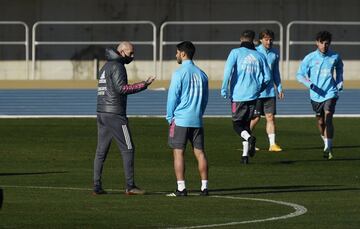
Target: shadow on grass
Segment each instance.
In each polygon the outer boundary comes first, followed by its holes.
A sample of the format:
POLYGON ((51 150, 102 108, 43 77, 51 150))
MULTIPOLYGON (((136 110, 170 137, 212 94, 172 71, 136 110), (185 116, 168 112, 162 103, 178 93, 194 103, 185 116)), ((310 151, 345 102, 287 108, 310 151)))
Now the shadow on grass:
POLYGON ((254 187, 234 188, 218 189, 210 190, 212 195, 216 195, 225 196, 230 195, 261 194, 287 193, 294 193, 317 192, 324 192, 347 191, 355 191, 360 190, 360 188, 347 187, 340 185, 296 185, 294 186, 276 186, 254 187))
POLYGON ((31 175, 40 175, 53 174, 57 174, 68 173, 68 171, 52 171, 48 172, 24 172, 8 173, 0 173, 0 176, 22 176, 26 175, 24 176, 31 175))
MULTIPOLYGON (((254 194, 252 195, 261 194, 265 194, 288 193, 294 193, 317 192, 325 192, 348 191, 360 191, 360 188, 348 187, 341 185, 293 185, 291 186, 275 186, 253 187, 229 188, 209 189, 210 195, 227 196, 238 195, 245 195, 254 194)), ((171 193, 171 191, 162 191, 160 192, 147 192, 146 195, 163 195, 166 193, 171 193)), ((199 194, 199 190, 188 190, 190 196, 196 196, 199 194)))
POLYGON ((274 164, 292 164, 304 162, 319 162, 324 163, 344 161, 360 161, 360 158, 337 158, 329 160, 325 159, 321 159, 305 160, 283 160, 279 162, 274 162, 274 164))
MULTIPOLYGON (((288 151, 301 150, 323 150, 323 147, 321 146, 302 146, 300 147, 295 147, 285 148, 284 151, 288 151)), ((336 146, 333 146, 333 149, 353 149, 360 148, 360 145, 346 145, 340 146, 342 145, 338 146, 340 145, 336 146)))

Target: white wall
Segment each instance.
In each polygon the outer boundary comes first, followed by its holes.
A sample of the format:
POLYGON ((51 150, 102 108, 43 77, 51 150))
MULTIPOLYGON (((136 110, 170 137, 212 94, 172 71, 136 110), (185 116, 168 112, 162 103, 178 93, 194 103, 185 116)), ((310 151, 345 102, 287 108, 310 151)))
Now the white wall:
MULTIPOLYGON (((59 61, 36 61, 36 73, 34 79, 39 80, 93 80, 96 76, 96 62, 92 61, 76 61, 63 60, 59 61)), ((0 61, 0 80, 23 80, 32 79, 31 68, 31 61, 29 65, 29 78, 26 74, 26 66, 25 61, 0 61)), ((152 61, 144 61, 136 60, 127 66, 128 76, 129 80, 144 80, 149 76, 154 74, 154 65, 152 61)), ((195 63, 206 72, 210 80, 222 80, 225 60, 195 60, 195 63)), ((346 80, 360 80, 360 60, 344 60, 344 76, 346 80)), ((157 73, 158 80, 169 80, 173 71, 179 67, 175 60, 163 62, 163 73, 161 77, 160 72, 160 66, 158 62, 157 73)), ((286 65, 284 62, 284 71, 282 71, 282 80, 295 80, 295 75, 299 65, 299 61, 290 61, 290 78, 287 77, 286 65)), ((100 62, 100 67, 102 66, 104 62, 100 62)))

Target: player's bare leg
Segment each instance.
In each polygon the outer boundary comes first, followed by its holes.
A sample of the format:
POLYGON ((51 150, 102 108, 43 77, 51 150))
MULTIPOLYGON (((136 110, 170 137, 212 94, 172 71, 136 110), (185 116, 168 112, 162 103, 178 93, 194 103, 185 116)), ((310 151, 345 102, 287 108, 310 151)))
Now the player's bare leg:
POLYGON ((266 131, 268 135, 269 141, 269 151, 275 152, 279 152, 283 150, 281 148, 280 146, 276 144, 275 139, 275 118, 274 114, 270 113, 266 113, 268 114, 265 114, 266 122, 266 131))
MULTIPOLYGON (((253 118, 250 123, 250 130, 253 131, 260 120, 262 118, 259 116, 257 116, 253 118)), ((255 150, 257 151, 261 150, 257 147, 255 147, 255 150)))
POLYGON ((267 114, 265 114, 266 122, 266 131, 268 135, 270 134, 274 134, 275 132, 275 118, 273 114, 269 113, 267 114))
POLYGON ((329 111, 325 111, 325 120, 324 118, 325 124, 324 137, 325 142, 324 157, 328 159, 332 159, 333 155, 332 154, 332 147, 334 131, 333 121, 333 113, 329 111))
POLYGON ((324 116, 316 116, 317 120, 317 126, 321 135, 325 137, 325 120, 324 116))
POLYGON ((204 196, 208 196, 209 195, 208 190, 208 165, 206 156, 204 151, 201 149, 194 148, 194 154, 198 162, 198 168, 201 179, 201 182, 200 195, 204 196))
POLYGON ((325 148, 325 143, 326 145, 325 138, 325 125, 324 116, 316 116, 317 120, 317 126, 324 144, 324 150, 325 148))
POLYGON ((176 196, 187 196, 187 192, 185 184, 185 169, 184 154, 184 150, 182 149, 173 149, 174 167, 175 174, 177 182, 177 188, 174 193, 167 194, 167 196, 173 197, 176 196))
POLYGON ((325 129, 324 134, 325 134, 324 136, 329 139, 333 139, 334 132, 333 119, 333 113, 329 111, 325 111, 325 129))
POLYGON ((205 154, 203 150, 194 148, 194 154, 198 162, 198 168, 200 176, 202 180, 208 180, 208 168, 207 159, 205 154))
POLYGON ((324 112, 326 113, 322 116, 317 116, 318 128, 320 132, 321 136, 323 136, 324 144, 324 158, 328 159, 332 159, 332 146, 333 130, 334 130, 332 121, 333 115, 331 112, 327 111, 324 112))
POLYGON ((182 149, 175 149, 173 150, 174 164, 174 168, 175 174, 177 181, 184 181, 185 179, 184 175, 185 173, 185 169, 184 154, 184 150, 182 149))
POLYGON ((256 116, 258 117, 255 117, 251 120, 250 125, 250 129, 253 131, 255 128, 257 124, 260 120, 260 116, 256 116))

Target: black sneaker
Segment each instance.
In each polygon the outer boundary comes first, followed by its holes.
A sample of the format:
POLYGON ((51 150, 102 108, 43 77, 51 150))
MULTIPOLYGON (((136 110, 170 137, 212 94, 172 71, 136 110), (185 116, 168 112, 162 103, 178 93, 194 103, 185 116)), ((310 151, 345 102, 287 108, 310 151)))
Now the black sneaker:
POLYGON ((209 192, 208 189, 203 189, 205 190, 200 191, 200 196, 209 196, 209 192))
POLYGON ((255 143, 256 145, 256 138, 254 136, 250 136, 252 137, 249 137, 248 141, 249 145, 249 154, 251 157, 255 156, 256 150, 255 143))
POLYGON ((242 156, 241 163, 244 164, 249 164, 249 160, 248 156, 242 156))
POLYGON ((174 192, 166 195, 166 196, 171 197, 183 197, 187 196, 187 190, 185 189, 181 191, 177 190, 174 192))
POLYGON ((108 193, 104 190, 103 190, 101 186, 94 186, 94 188, 92 194, 95 195, 99 195, 106 194, 108 193))

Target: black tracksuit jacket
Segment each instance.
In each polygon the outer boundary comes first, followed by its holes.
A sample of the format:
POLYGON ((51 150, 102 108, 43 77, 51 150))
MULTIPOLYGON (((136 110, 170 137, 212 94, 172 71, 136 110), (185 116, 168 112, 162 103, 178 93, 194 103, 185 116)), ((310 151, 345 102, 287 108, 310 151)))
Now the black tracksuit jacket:
POLYGON ((115 49, 106 49, 105 56, 107 61, 100 71, 99 74, 100 77, 98 82, 97 103, 97 112, 102 113, 111 113, 126 116, 127 99, 127 95, 139 92, 145 90, 148 86, 145 81, 133 84, 128 84, 127 74, 123 58, 115 49))

